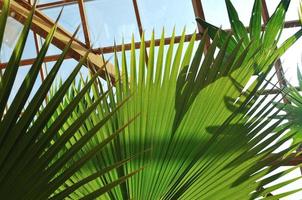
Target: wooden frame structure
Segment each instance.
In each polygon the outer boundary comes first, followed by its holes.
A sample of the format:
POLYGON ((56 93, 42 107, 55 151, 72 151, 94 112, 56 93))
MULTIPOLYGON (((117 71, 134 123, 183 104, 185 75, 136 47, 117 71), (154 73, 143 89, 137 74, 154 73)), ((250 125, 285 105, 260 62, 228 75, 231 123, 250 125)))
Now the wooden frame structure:
MULTIPOLYGON (((52 19, 48 18, 47 16, 37 9, 34 15, 31 28, 36 36, 37 33, 41 37, 45 38, 55 23, 52 19)), ((14 13, 13 17, 20 22, 23 23, 29 14, 32 7, 30 3, 23 0, 16 1, 11 1, 10 8, 10 12, 14 13)), ((73 40, 69 53, 69 57, 79 60, 82 57, 89 51, 89 36, 87 26, 86 27, 84 33, 87 33, 87 38, 86 44, 76 39, 73 40)), ((73 35, 62 27, 58 25, 58 28, 54 35, 52 43, 53 44, 60 49, 63 49, 65 45, 69 42, 73 35)), ((92 52, 88 56, 88 61, 87 65, 91 67, 100 68, 104 68, 105 62, 102 57, 92 52)), ((110 63, 106 65, 106 67, 109 74, 114 80, 114 67, 110 63)), ((82 17, 82 21, 86 21, 84 13, 84 7, 79 6, 80 7, 80 11, 82 17)), ((22 60, 21 64, 23 63, 32 64, 31 59, 26 61, 22 60)), ((102 77, 105 77, 105 70, 103 69, 102 77)), ((79 0, 80 4, 83 6, 83 1, 79 0)), ((2 8, 3 1, 0 1, 0 5, 2 8)), ((37 50, 39 44, 35 43, 37 50)), ((5 64, 1 67, 5 68, 5 64)))

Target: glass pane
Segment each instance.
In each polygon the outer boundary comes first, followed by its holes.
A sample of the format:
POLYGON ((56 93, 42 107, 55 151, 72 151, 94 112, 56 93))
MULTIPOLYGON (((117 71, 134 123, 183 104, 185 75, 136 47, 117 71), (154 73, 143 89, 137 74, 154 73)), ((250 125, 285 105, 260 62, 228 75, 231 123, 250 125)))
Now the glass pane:
POLYGON ((224 29, 229 29, 230 27, 230 25, 228 17, 227 9, 225 4, 225 0, 214 0, 216 1, 210 0, 204 0, 202 1, 205 17, 206 21, 218 27, 222 27, 224 29))
MULTIPOLYGON (((79 9, 77 4, 73 4, 64 7, 62 15, 60 19, 59 20, 59 25, 61 25, 64 29, 72 34, 80 24, 80 29, 77 35, 77 39, 78 39, 83 42, 85 42, 82 25, 81 24, 81 20, 79 12, 79 9)), ((63 7, 55 7, 57 8, 46 9, 42 10, 42 12, 52 19, 55 20, 56 20, 62 8, 63 7)))
POLYGON ((249 24, 252 11, 254 3, 254 0, 245 0, 244 2, 241 0, 232 0, 232 2, 238 13, 239 17, 239 18, 243 23, 246 26, 250 25, 249 24))
MULTIPOLYGON (((297 20, 298 18, 299 1, 300 0, 291 0, 286 16, 286 20, 297 20)), ((281 0, 266 0, 268 9, 270 16, 273 14, 280 1, 281 0)))
POLYGON ((113 1, 109 0, 103 0, 101 1, 96 1, 86 2, 85 5, 88 21, 89 31, 90 29, 91 42, 94 47, 99 47, 112 46, 115 40, 118 45, 122 43, 123 37, 125 43, 129 43, 131 41, 132 33, 134 34, 136 40, 139 40, 139 34, 134 11, 131 0, 117 0, 113 1))
POLYGON ((38 4, 50 3, 58 1, 59 0, 39 0, 38 4))
POLYGON ((14 48, 15 44, 16 44, 17 40, 21 34, 22 30, 24 26, 18 21, 11 17, 8 17, 7 20, 4 35, 4 41, 3 41, 5 45, 6 45, 10 48, 14 48))
MULTIPOLYGON (((67 79, 75 68, 78 63, 79 62, 74 59, 70 58, 64 60, 61 67, 60 68, 56 77, 56 83, 61 80, 64 81, 67 79)), ((76 78, 76 80, 79 80, 80 76, 79 77, 80 73, 84 78, 88 77, 89 73, 89 69, 83 65, 81 68, 81 69, 76 78)), ((52 69, 56 62, 49 62, 46 64, 47 72, 48 74, 52 69)))
POLYGON ((195 32, 197 25, 196 25, 194 12, 191 1, 177 0, 138 0, 138 5, 142 22, 143 27, 146 32, 146 38, 150 38, 153 28, 155 31, 157 39, 160 37, 163 27, 164 27, 166 32, 166 36, 171 36, 174 26, 176 30, 176 35, 181 35, 184 27, 186 26, 186 32, 191 33, 195 32))
MULTIPOLYGON (((37 54, 34 40, 33 33, 31 30, 28 35, 28 36, 23 53, 22 58, 22 59, 35 58, 37 54)), ((8 45, 5 44, 5 42, 3 46, 1 49, 0 62, 8 62, 13 51, 15 44, 11 47, 8 45)))
POLYGON ((25 48, 23 52, 22 59, 27 58, 34 58, 38 55, 37 54, 34 38, 33 33, 34 32, 30 31, 26 42, 25 48))
MULTIPOLYGON (((220 0, 214 1, 208 0, 202 0, 206 21, 207 21, 217 26, 217 27, 221 27, 224 29, 228 29, 232 26, 230 26, 228 14, 225 2, 225 0, 220 0)), ((245 0, 244 2, 241 0, 232 0, 232 3, 238 12, 239 18, 243 23, 246 26, 250 25, 249 24, 251 15, 254 2, 254 0, 245 0)))
MULTIPOLYGON (((77 64, 78 62, 76 60, 72 59, 65 59, 62 64, 62 65, 59 70, 56 78, 58 82, 61 78, 64 82, 67 78, 71 73, 77 64)), ((48 62, 47 65, 47 72, 49 73, 55 64, 57 62, 48 62)), ((85 68, 84 65, 83 68, 85 68)))
POLYGON ((21 85, 23 80, 24 80, 24 78, 28 72, 30 67, 31 66, 23 66, 25 67, 20 67, 18 70, 17 74, 16 75, 15 82, 14 82, 12 90, 10 94, 9 101, 8 99, 9 104, 11 103, 17 92, 21 85))
MULTIPOLYGON (((27 66, 23 66, 18 69, 18 70, 14 84, 9 98, 8 103, 9 105, 12 102, 20 87, 22 83, 30 68, 30 67, 28 64, 27 66)), ((38 76, 34 85, 32 89, 31 93, 29 97, 29 99, 30 101, 38 89, 41 84, 41 80, 40 76, 38 76)))
MULTIPOLYGON (((46 55, 48 56, 53 55, 61 54, 62 50, 61 50, 52 44, 51 43, 49 47, 46 55)), ((38 36, 38 40, 40 48, 44 43, 45 42, 44 38, 38 36)))
POLYGON ((299 19, 298 13, 300 2, 300 0, 291 0, 290 7, 289 5, 288 11, 286 15, 286 20, 295 20, 299 19))
MULTIPOLYGON (((298 40, 296 43, 285 52, 284 56, 281 57, 282 66, 284 70, 286 79, 291 83, 289 84, 295 85, 293 86, 298 86, 297 72, 297 68, 298 66, 301 71, 302 69, 301 65, 302 47, 301 49, 302 44, 302 40, 298 40)), ((281 39, 283 41, 287 38, 289 37, 299 30, 299 28, 291 28, 289 29, 285 29, 283 32, 281 39)))
MULTIPOLYGON (((7 62, 10 58, 12 52, 15 47, 16 44, 23 28, 23 25, 11 17, 8 17, 4 35, 3 46, 2 44, 0 59, 1 62, 7 62)), ((25 47, 22 57, 22 59, 27 58, 31 58, 36 57, 36 50, 32 31, 30 31, 28 35, 28 36, 25 47)))

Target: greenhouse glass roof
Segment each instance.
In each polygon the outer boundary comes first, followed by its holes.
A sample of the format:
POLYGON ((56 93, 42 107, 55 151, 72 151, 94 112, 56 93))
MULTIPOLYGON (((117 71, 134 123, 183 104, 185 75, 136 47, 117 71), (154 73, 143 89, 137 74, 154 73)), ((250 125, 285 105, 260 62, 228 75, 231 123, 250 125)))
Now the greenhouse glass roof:
MULTIPOLYGON (((176 36, 180 36, 185 26, 188 41, 193 33, 204 31, 199 27, 198 29, 195 19, 196 16, 200 17, 213 24, 224 29, 229 29, 230 25, 228 19, 227 12, 224 0, 194 0, 190 1, 176 0, 118 0, 113 1, 107 0, 39 0, 37 7, 41 14, 53 21, 55 21, 63 7, 63 12, 59 22, 60 26, 71 34, 80 26, 80 30, 76 38, 87 48, 93 48, 97 54, 104 53, 106 58, 111 57, 114 50, 114 44, 118 45, 116 50, 120 50, 119 46, 123 43, 129 44, 133 35, 136 42, 140 41, 141 34, 145 31, 145 36, 146 40, 150 39, 152 31, 155 30, 155 37, 159 38, 164 26, 165 30, 166 43, 168 43, 174 27, 176 36)), ((281 59, 281 63, 285 76, 293 85, 297 85, 297 80, 295 76, 296 66, 300 61, 296 59, 301 52, 298 41, 281 59)), ((298 9, 299 0, 292 0, 286 19, 285 30, 282 36, 285 38, 296 31, 300 25, 298 19, 298 9)), ((44 38, 32 31, 28 40, 27 50, 20 65, 30 65, 33 61, 36 55, 36 45, 39 49, 44 38)), ((248 25, 253 4, 253 0, 246 0, 243 4, 241 0, 234 0, 233 3, 239 13, 240 18, 247 27, 248 25)), ((263 19, 269 17, 275 9, 279 1, 273 0, 262 1, 264 6, 263 19)), ((48 51, 48 56, 45 60, 45 65, 50 66, 60 53, 60 49, 54 46, 48 51)), ((7 61, 12 50, 8 47, 1 52, 1 66, 3 67, 7 61)), ((23 6, 32 2, 25 0, 15 1, 23 6)))

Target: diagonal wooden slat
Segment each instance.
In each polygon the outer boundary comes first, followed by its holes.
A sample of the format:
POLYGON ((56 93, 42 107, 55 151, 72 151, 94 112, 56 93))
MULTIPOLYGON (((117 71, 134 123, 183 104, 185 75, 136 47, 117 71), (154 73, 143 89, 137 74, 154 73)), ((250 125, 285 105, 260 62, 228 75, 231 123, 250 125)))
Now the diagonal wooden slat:
MULTIPOLYGON (((53 26, 54 22, 38 10, 37 9, 33 18, 31 29, 36 33, 42 37, 45 38, 53 26)), ((11 12, 15 12, 14 13, 13 17, 17 20, 23 23, 27 17, 31 9, 31 5, 26 2, 22 1, 11 1, 11 7, 10 5, 11 12)), ((54 36, 52 43, 60 49, 63 49, 64 47, 71 38, 72 34, 68 32, 61 27, 59 27, 54 36)), ((70 49, 69 56, 77 60, 84 56, 89 49, 82 43, 76 40, 72 44, 70 49)), ((93 53, 88 54, 88 61, 87 65, 97 68, 102 69, 101 77, 105 78, 105 70, 103 66, 105 62, 100 55, 93 53)), ((106 66, 106 69, 114 82, 114 68, 112 64, 108 63, 106 66)), ((2 7, 4 1, 0 1, 0 6, 2 7)))

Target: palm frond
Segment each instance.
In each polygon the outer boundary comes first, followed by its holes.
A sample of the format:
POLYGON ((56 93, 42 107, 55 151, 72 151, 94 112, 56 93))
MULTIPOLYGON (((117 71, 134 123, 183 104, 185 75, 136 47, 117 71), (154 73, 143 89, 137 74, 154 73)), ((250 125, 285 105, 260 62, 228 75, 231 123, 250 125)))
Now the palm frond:
MULTIPOLYGON (((146 151, 143 155, 137 157, 120 168, 100 177, 81 188, 77 197, 83 196, 117 177, 122 177, 143 166, 143 170, 99 199, 241 199, 272 198, 266 195, 297 180, 293 179, 273 186, 267 186, 284 175, 288 174, 291 170, 283 170, 277 175, 270 174, 289 160, 294 153, 297 143, 279 153, 271 154, 281 146, 292 139, 296 132, 287 132, 289 126, 280 126, 284 118, 273 120, 280 112, 273 100, 265 102, 267 95, 261 95, 268 83, 263 83, 274 62, 301 36, 301 30, 292 36, 278 48, 275 42, 268 41, 264 47, 264 36, 258 40, 250 39, 237 41, 235 37, 215 28, 215 35, 207 53, 202 53, 205 46, 205 37, 196 43, 194 35, 189 43, 185 46, 183 33, 179 45, 174 44, 174 33, 170 45, 164 46, 164 32, 159 47, 155 47, 154 34, 151 38, 147 65, 146 60, 144 36, 142 38, 138 61, 133 40, 129 58, 124 47, 120 59, 115 55, 116 81, 116 88, 108 93, 109 100, 87 121, 84 129, 77 132, 80 139, 87 128, 93 127, 107 111, 113 109, 131 94, 133 96, 114 115, 95 137, 89 142, 89 146, 97 145, 99 138, 110 133, 139 113, 141 117, 124 129, 111 146, 107 146, 98 156, 82 168, 83 171, 95 171, 100 168, 99 158, 108 165, 134 154, 146 151), (243 93, 244 86, 255 72, 259 78, 243 93)), ((103 91, 103 86, 99 84, 92 87, 93 97, 88 94, 74 114, 81 115, 98 95, 99 91, 103 91)), ((258 19, 251 19, 254 26, 253 36, 260 34, 258 27, 258 19)), ((274 199, 287 196, 300 190, 294 190, 277 195, 274 199)), ((259 1, 256 1, 254 8, 255 16, 259 15, 259 1)), ((82 175, 80 171, 72 179, 76 179, 82 175)), ((213 31, 210 26, 208 33, 213 31)), ((232 8, 231 13, 235 12, 232 8)))
MULTIPOLYGON (((283 126, 289 126, 290 124, 290 132, 296 132, 295 136, 293 137, 294 141, 293 143, 296 144, 300 143, 302 140, 302 120, 301 116, 302 110, 302 96, 300 93, 298 88, 296 88, 289 83, 288 84, 287 88, 284 88, 282 92, 284 96, 288 99, 290 103, 289 104, 279 103, 276 105, 280 108, 286 112, 277 116, 276 118, 280 118, 283 117, 287 119, 283 126)), ((301 86, 302 80, 301 72, 298 67, 297 70, 297 76, 299 83, 299 88, 301 88, 302 84, 301 86)))

